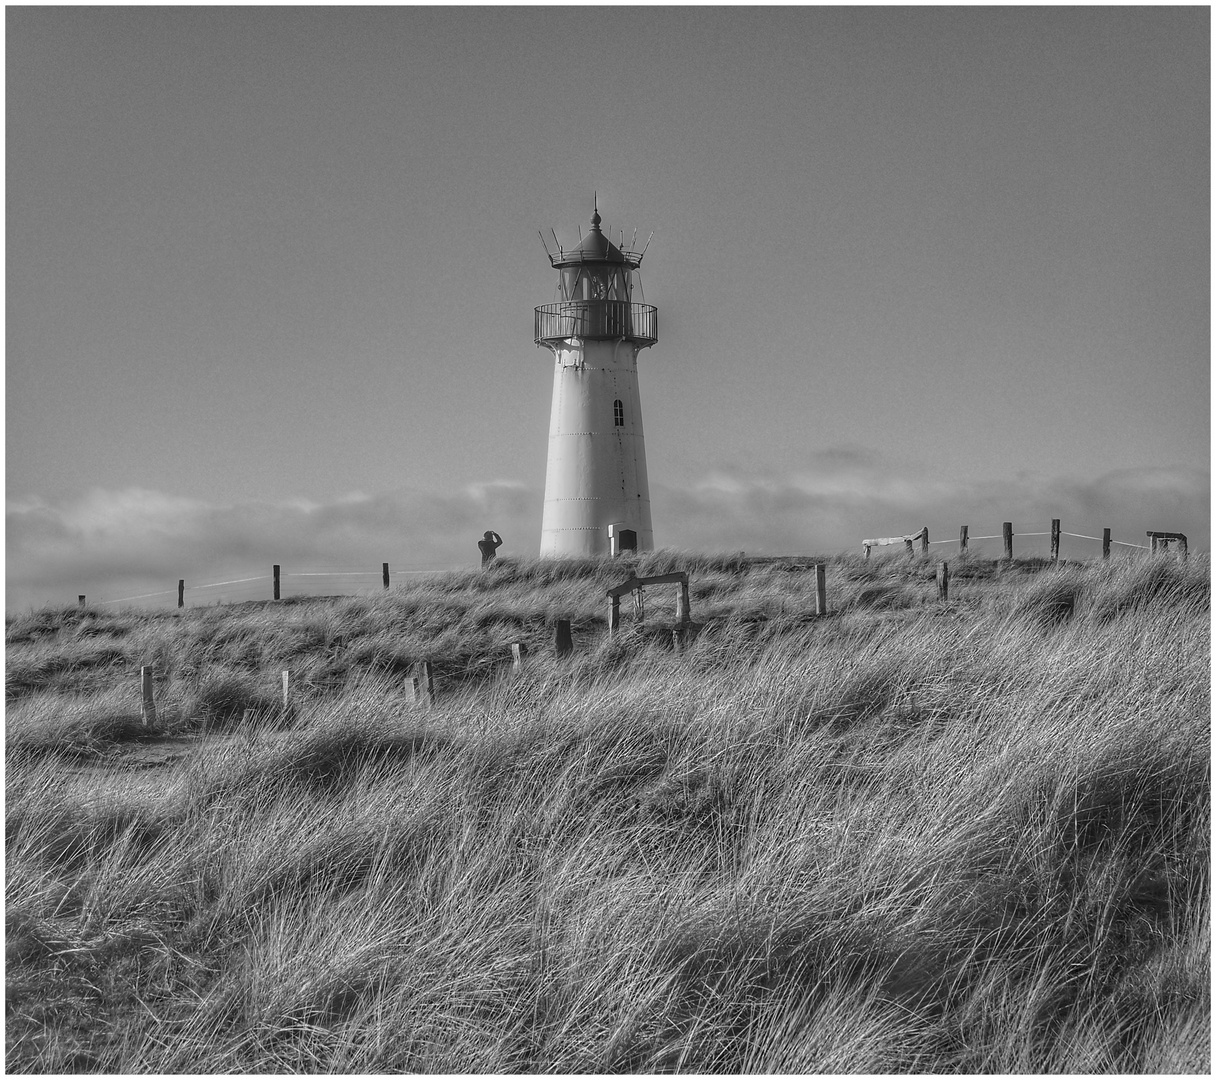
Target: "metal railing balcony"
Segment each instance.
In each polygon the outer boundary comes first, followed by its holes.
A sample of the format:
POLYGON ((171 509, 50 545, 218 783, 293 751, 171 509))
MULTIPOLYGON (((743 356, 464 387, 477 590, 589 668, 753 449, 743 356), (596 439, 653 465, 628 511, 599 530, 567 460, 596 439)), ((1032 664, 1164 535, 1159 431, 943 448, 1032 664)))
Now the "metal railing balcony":
POLYGON ((639 343, 640 347, 649 347, 657 342, 657 309, 650 305, 618 300, 574 300, 540 306, 535 309, 535 344, 555 344, 569 338, 602 339, 627 339, 639 343))

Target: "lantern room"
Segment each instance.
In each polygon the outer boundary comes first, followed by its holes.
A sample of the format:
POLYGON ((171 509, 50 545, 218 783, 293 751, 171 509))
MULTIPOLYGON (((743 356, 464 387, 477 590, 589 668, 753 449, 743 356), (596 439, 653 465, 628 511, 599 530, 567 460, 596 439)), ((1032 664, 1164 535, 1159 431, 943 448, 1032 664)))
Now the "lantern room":
POLYGON ((557 298, 561 301, 611 300, 628 301, 632 300, 636 272, 641 260, 641 255, 623 251, 606 237, 600 229, 601 218, 597 211, 591 216, 591 230, 575 249, 567 251, 560 248, 557 256, 550 255, 552 264, 560 271, 557 298))
MULTIPOLYGON (((600 228, 601 218, 597 208, 591 217, 591 229, 574 248, 564 249, 553 235, 557 251, 551 253, 542 233, 541 239, 553 267, 559 271, 555 303, 536 308, 536 343, 548 346, 573 337, 635 340, 643 348, 657 342, 657 324, 655 307, 640 302, 643 297, 639 268, 646 248, 639 251, 616 245, 600 228)), ((621 232, 621 246, 626 242, 621 232)))

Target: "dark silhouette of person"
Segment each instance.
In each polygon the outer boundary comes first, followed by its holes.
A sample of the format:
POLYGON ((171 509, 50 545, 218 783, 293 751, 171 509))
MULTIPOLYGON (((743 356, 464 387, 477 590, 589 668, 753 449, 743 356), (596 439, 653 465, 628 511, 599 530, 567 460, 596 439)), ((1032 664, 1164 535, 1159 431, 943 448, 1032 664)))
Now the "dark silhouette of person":
POLYGON ((482 556, 481 563, 483 567, 489 564, 496 556, 496 550, 503 542, 502 538, 494 531, 486 531, 483 539, 478 541, 478 546, 482 556))

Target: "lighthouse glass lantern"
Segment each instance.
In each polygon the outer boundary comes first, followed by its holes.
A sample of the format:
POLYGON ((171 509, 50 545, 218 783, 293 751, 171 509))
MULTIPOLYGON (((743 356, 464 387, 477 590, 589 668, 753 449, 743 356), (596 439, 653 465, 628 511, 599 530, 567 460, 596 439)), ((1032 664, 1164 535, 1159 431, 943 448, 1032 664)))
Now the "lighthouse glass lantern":
POLYGON ((591 229, 574 249, 545 250, 558 273, 557 301, 535 309, 535 342, 554 354, 554 374, 540 555, 559 557, 616 554, 629 545, 640 552, 654 548, 637 368, 638 353, 657 342, 657 308, 641 302, 640 265, 644 252, 617 245, 603 233, 597 207, 591 218, 591 229))

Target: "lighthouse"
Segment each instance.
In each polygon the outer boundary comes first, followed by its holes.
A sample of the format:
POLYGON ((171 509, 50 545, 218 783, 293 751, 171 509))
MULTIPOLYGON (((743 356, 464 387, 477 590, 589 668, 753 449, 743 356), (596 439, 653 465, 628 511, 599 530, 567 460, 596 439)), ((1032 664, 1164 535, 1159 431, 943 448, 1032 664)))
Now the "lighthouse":
POLYGON ((626 247, 623 231, 618 246, 603 231, 596 203, 588 232, 573 249, 563 249, 554 233, 555 254, 545 245, 552 267, 559 272, 555 302, 535 308, 535 343, 553 352, 554 372, 540 553, 542 557, 589 556, 654 548, 637 367, 638 352, 657 343, 657 309, 643 302, 639 268, 646 248, 626 247))

